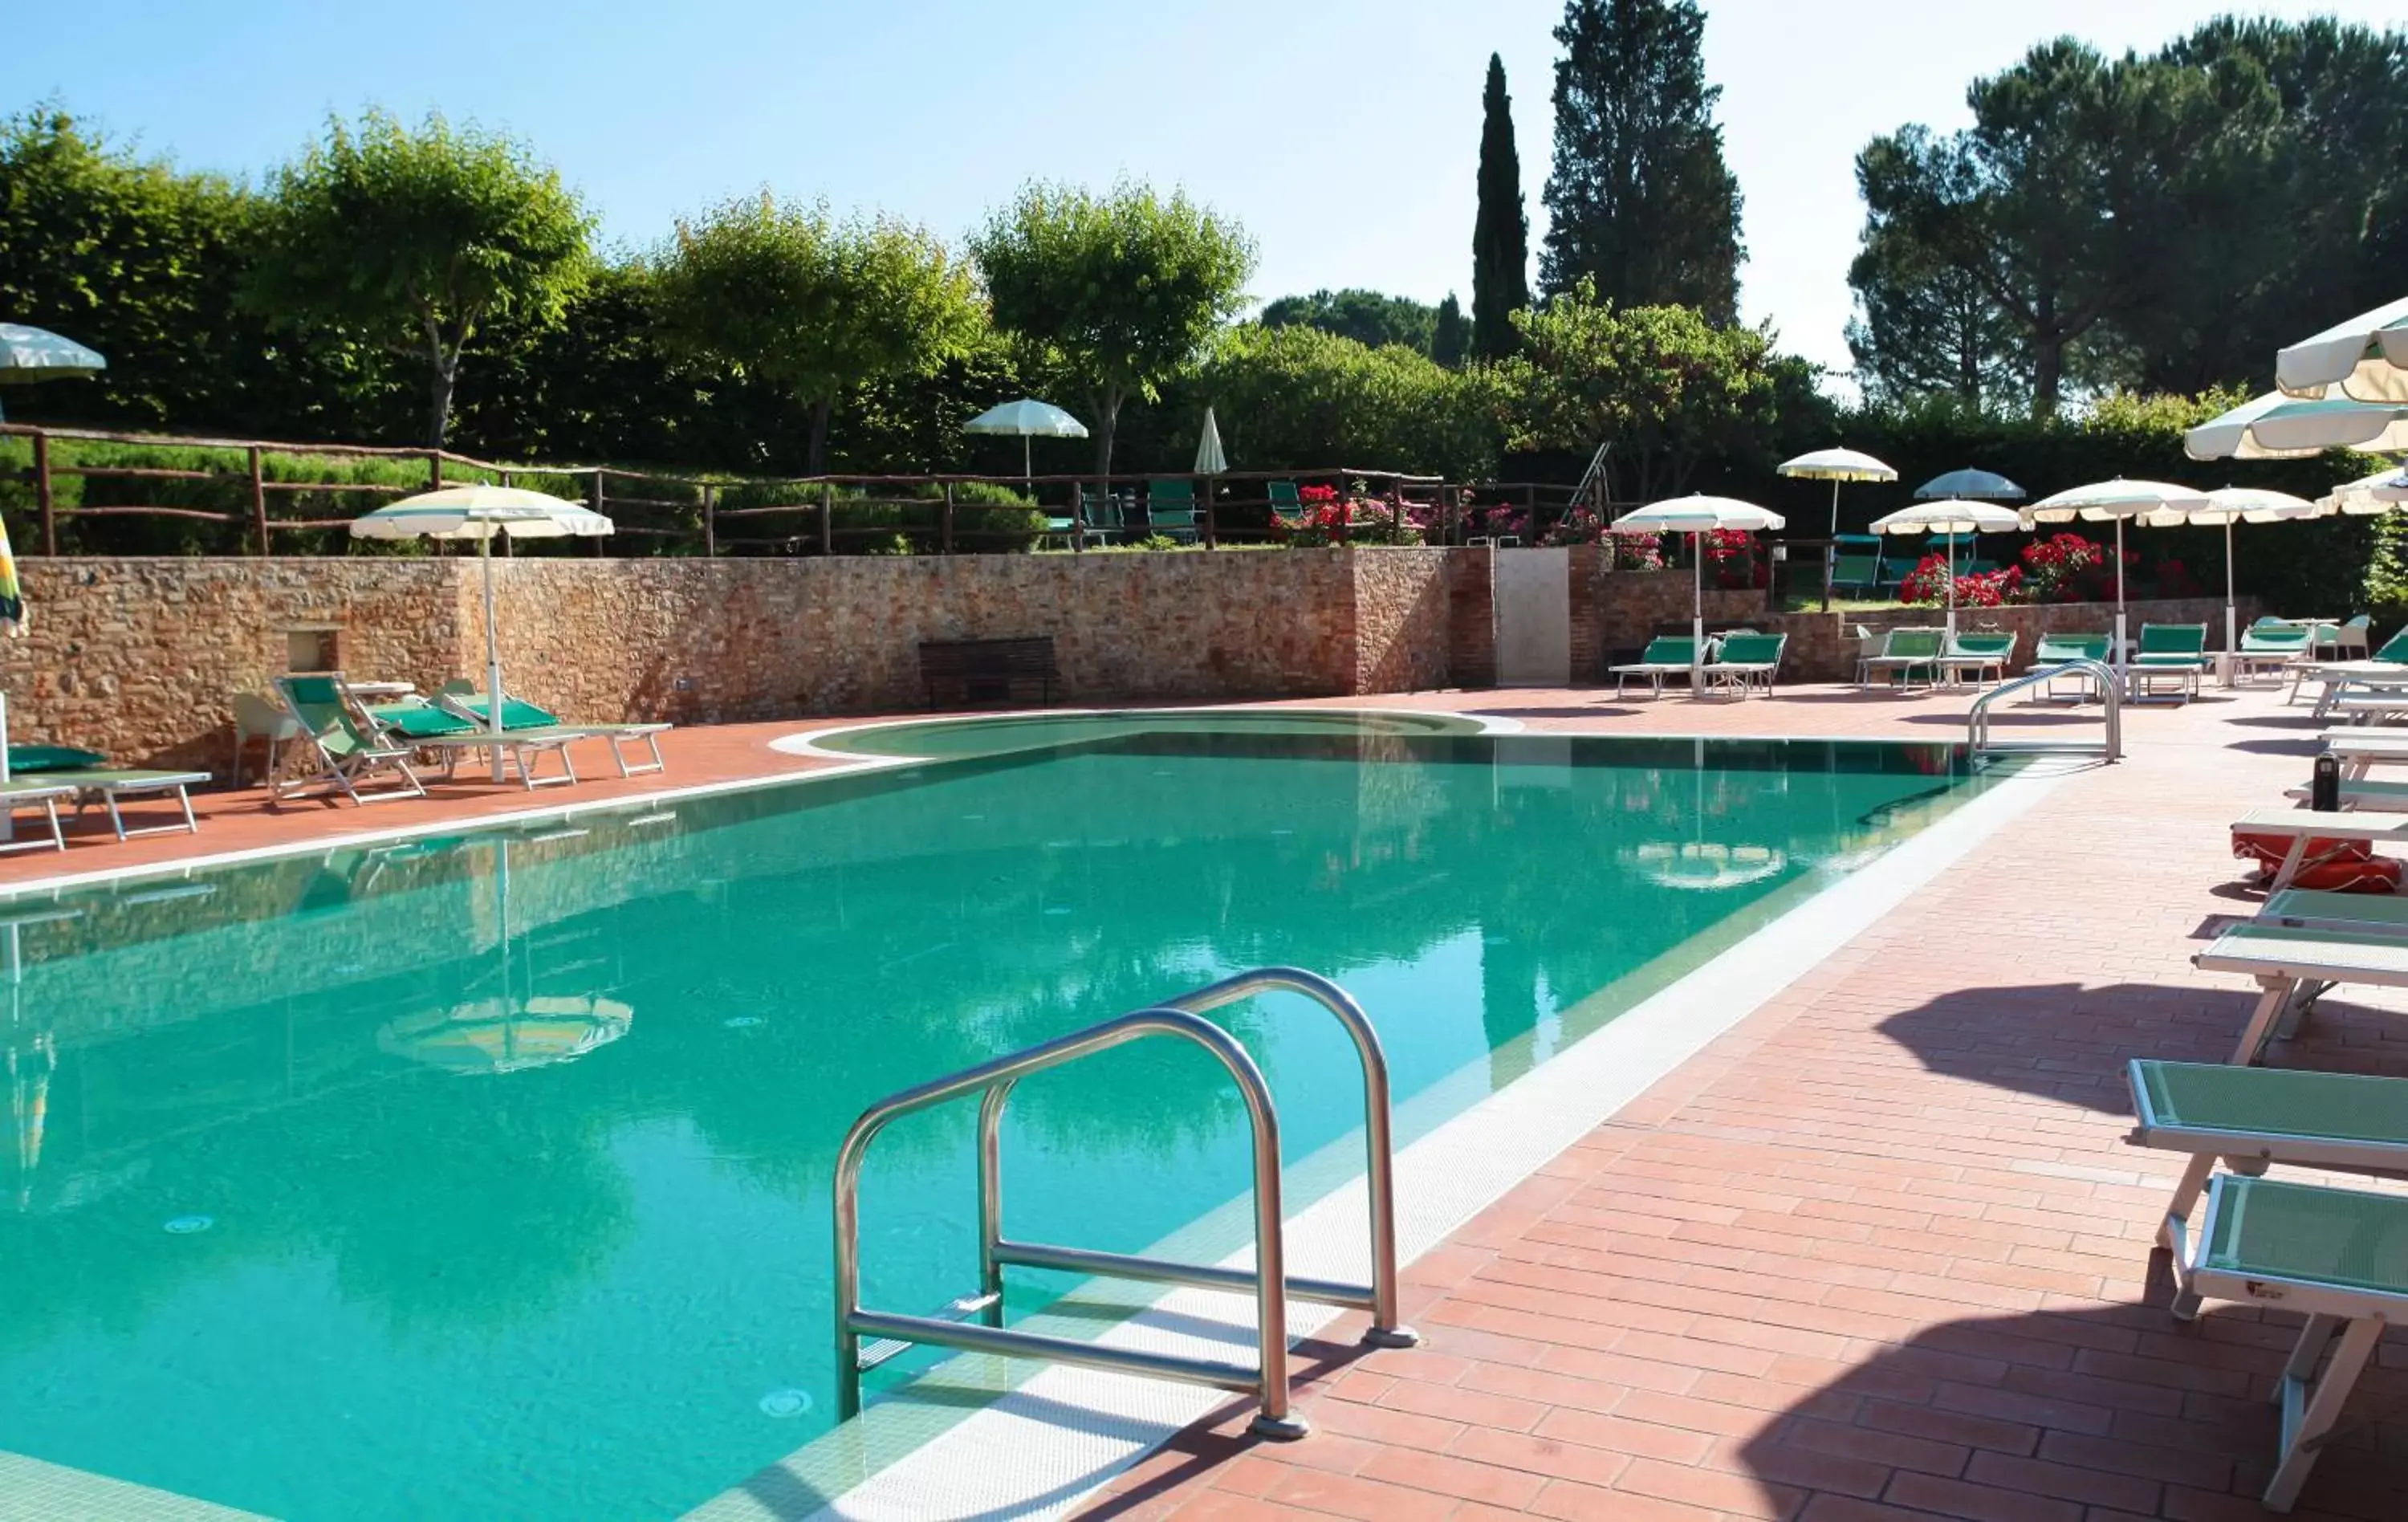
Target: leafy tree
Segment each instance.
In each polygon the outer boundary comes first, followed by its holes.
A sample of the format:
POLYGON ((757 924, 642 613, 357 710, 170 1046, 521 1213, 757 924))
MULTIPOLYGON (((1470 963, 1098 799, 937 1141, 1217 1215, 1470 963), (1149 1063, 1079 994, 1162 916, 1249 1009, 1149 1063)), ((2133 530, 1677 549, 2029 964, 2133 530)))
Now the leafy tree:
POLYGON ((1738 460, 1765 453, 1784 395, 1808 391, 1801 363, 1774 356, 1765 332, 1713 323, 1694 307, 1668 306, 1618 309, 1585 280, 1537 309, 1516 315, 1522 352, 1496 368, 1509 449, 1586 453, 1602 439, 1612 442, 1608 467, 1612 495, 1619 500, 1650 500, 1688 489, 1701 462, 1716 454, 1738 460))
POLYGON ((1436 362, 1448 368, 1460 368, 1466 359, 1469 343, 1469 329, 1455 294, 1450 292, 1436 309, 1430 354, 1436 362))
POLYGON ((1434 345, 1437 309, 1408 297, 1390 295, 1358 287, 1336 291, 1318 290, 1308 295, 1282 297, 1266 305, 1259 319, 1265 326, 1310 325, 1372 347, 1396 343, 1427 355, 1434 345))
POLYGON ((1248 323, 1223 334, 1197 380, 1205 399, 1214 404, 1226 441, 1253 467, 1273 469, 1362 462, 1467 479, 1493 473, 1497 459, 1484 372, 1452 370, 1399 344, 1375 348, 1305 324, 1278 327, 1248 323))
POLYGON ((2408 38, 2332 22, 2214 22, 2152 55, 2110 60, 2070 39, 2047 44, 1968 91, 1974 126, 1944 138, 1914 125, 1871 142, 1857 160, 1868 219, 1852 279, 1862 312, 1854 342, 1871 388, 1901 396, 1943 385, 1964 395, 1975 371, 1985 394, 2009 385, 2044 414, 2069 396, 2128 387, 2189 394, 2219 384, 2263 384, 2275 349, 2342 316, 2396 296, 2398 258, 2408 249, 2408 38))
POLYGON ((246 294, 256 309, 279 324, 306 334, 320 326, 425 364, 428 384, 426 438, 443 444, 464 352, 488 319, 512 317, 538 323, 556 319, 587 277, 590 218, 558 176, 510 137, 453 127, 436 115, 415 129, 373 109, 354 128, 331 121, 325 139, 275 173, 252 252, 246 294))
POLYGON ((921 229, 888 220, 839 224, 824 207, 782 207, 765 194, 724 203, 694 223, 681 225, 675 241, 659 258, 657 302, 663 335, 671 347, 770 385, 809 410, 808 472, 824 470, 829 418, 839 398, 862 381, 929 372, 973 343, 982 326, 971 273, 939 241, 921 229))
POLYGON ((1567 51, 1555 69, 1555 163, 1543 194, 1552 218, 1541 263, 1541 284, 1550 294, 1569 291, 1587 277, 1604 298, 1631 307, 1675 304, 1697 307, 1716 323, 1736 322, 1742 208, 1737 182, 1723 159, 1721 131, 1713 115, 1721 91, 1705 83, 1700 47, 1704 16, 1693 0, 1570 0, 1555 36, 1567 51))
POLYGON ((1166 199, 1145 185, 1123 183, 1102 196, 1076 187, 1031 182, 1011 206, 995 213, 970 244, 988 284, 996 322, 1037 351, 1037 362, 1059 366, 1090 389, 1096 414, 1096 470, 1109 473, 1121 408, 1131 395, 1155 399, 1162 381, 1194 361, 1218 326, 1240 311, 1255 260, 1254 245, 1241 227, 1175 193, 1166 199))
POLYGON ((1482 359, 1496 359, 1511 352, 1515 338, 1511 315, 1530 306, 1528 280, 1528 229, 1506 78, 1500 56, 1492 52, 1484 85, 1473 246, 1471 351, 1482 359))

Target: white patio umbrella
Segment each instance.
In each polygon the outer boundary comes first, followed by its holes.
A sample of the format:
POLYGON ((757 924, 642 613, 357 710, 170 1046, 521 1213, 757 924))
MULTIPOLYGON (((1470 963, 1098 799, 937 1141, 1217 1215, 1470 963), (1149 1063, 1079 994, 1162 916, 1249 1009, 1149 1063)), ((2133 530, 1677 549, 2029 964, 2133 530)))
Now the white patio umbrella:
MULTIPOLYGON (((423 537, 446 540, 473 539, 478 543, 481 571, 487 661, 487 716, 489 732, 497 735, 503 727, 504 700, 490 549, 493 536, 503 533, 512 538, 592 537, 612 534, 611 520, 579 503, 523 489, 477 484, 448 487, 396 501, 352 520, 350 531, 354 538, 397 539, 423 537)), ((502 782, 504 762, 499 745, 493 747, 493 781, 502 782)))
POLYGON ((1615 533, 1651 533, 1684 532, 1693 537, 1693 629, 1691 695, 1698 693, 1702 657, 1702 535, 1711 532, 1729 530, 1762 532, 1785 527, 1785 518, 1758 506, 1733 498, 1694 495, 1644 506, 1616 519, 1611 526, 1615 533))
POLYGON ((1033 398, 1023 398, 996 406, 964 424, 964 432, 992 435, 1022 437, 1024 443, 1024 484, 1033 489, 1033 471, 1030 440, 1037 437, 1086 438, 1090 435, 1086 426, 1062 409, 1033 398))
POLYGON ((2119 673, 2125 668, 2127 626, 2123 526, 2125 522, 2153 511, 2171 510, 2185 512, 2202 510, 2211 505, 2206 493, 2165 482, 2119 478, 2067 490, 2019 510, 2024 525, 2087 521, 2114 523, 2114 561, 2116 594, 2113 652, 2113 663, 2119 673))
POLYGON ((1956 632, 1954 591, 1954 535, 1991 532, 2017 532, 2023 528, 2021 515, 2014 510, 1993 503, 1961 498, 1922 502, 1883 516, 1870 525, 1873 533, 1889 535, 1941 534, 1948 536, 1944 626, 1947 637, 1953 640, 1956 632))
POLYGON ((2408 401, 2408 296, 2348 320, 2277 353, 2277 386, 2297 397, 2324 397, 2337 391, 2343 397, 2370 402, 2408 401))
POLYGON ((2186 432, 2185 452, 2198 460, 2290 458, 2311 456, 2333 448, 2352 448, 2373 453, 2408 452, 2408 402, 2372 403, 2334 396, 2306 400, 2276 391, 2258 396, 2186 432))
POLYGON ((2340 513, 2356 516, 2374 516, 2399 510, 2408 499, 2408 472, 2387 467, 2365 477, 2339 485, 2315 502, 2319 513, 2340 513))
MULTIPOLYGON (((1897 480, 1897 471, 1885 463, 1859 452, 1837 447, 1803 454, 1782 463, 1776 469, 1784 477, 1831 481, 1832 486, 1829 531, 1836 540, 1839 488, 1845 481, 1889 481, 1897 480)), ((1828 604, 1835 556, 1831 550, 1826 550, 1825 603, 1828 604)))
POLYGON ((1969 467, 1942 474, 1917 487, 1913 495, 1918 500, 1967 499, 1980 501, 2019 501, 2028 494, 2020 485, 1995 472, 1969 467))
POLYGON ((2260 488, 2227 487, 2206 493, 2207 506, 2191 509, 2165 508, 2143 513, 2136 520, 2143 527, 2220 526, 2224 529, 2227 571, 2226 651, 2229 653, 2238 650, 2237 602, 2235 594, 2232 526, 2235 523, 2266 524, 2319 516, 2316 504, 2289 494, 2260 488))
POLYGON ((0 382, 20 383, 57 379, 89 377, 107 368, 107 360, 93 350, 48 330, 22 324, 0 323, 0 382))

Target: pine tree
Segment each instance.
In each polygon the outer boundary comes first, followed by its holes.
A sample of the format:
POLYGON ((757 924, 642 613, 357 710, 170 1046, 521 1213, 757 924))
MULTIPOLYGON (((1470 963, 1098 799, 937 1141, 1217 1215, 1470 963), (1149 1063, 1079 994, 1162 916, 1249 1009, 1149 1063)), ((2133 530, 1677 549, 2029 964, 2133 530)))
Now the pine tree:
POLYGON ((1465 359, 1468 347, 1468 328, 1456 295, 1451 290, 1438 308, 1431 345, 1431 356, 1437 363, 1449 368, 1459 368, 1465 359))
POLYGON ((1471 352, 1490 360, 1508 354, 1517 346, 1510 314, 1528 307, 1528 229, 1502 58, 1492 52, 1484 91, 1484 121, 1477 181, 1477 207, 1473 240, 1471 352))
POLYGON ((1705 83, 1700 50, 1704 16, 1693 0, 1570 0, 1555 36, 1567 52, 1556 65, 1555 160, 1543 198, 1552 217, 1541 265, 1541 287, 1553 294, 1593 278, 1598 293, 1622 306, 1676 304, 1697 307, 1717 323, 1736 321, 1741 219, 1740 190, 1723 158, 1721 130, 1713 116, 1720 90, 1705 83))

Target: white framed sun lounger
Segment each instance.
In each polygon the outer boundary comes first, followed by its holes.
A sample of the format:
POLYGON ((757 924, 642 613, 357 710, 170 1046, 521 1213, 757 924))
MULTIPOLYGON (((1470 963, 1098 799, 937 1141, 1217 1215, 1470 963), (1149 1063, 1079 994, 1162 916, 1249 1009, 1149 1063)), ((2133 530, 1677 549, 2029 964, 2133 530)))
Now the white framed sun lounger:
POLYGON ((2292 888, 2274 892, 2265 900, 2252 923, 2291 928, 2315 928, 2358 935, 2408 934, 2408 895, 2348 893, 2292 888))
MULTIPOLYGON (((2343 811, 2387 813, 2408 812, 2408 782, 2351 777, 2344 774, 2338 797, 2343 811)), ((2285 796, 2303 805, 2313 798, 2312 785, 2302 784, 2286 789, 2285 796)))
POLYGON ((2230 826, 2233 833, 2291 837, 2286 855, 2268 884, 2270 891, 2288 888, 2303 864, 2308 843, 2313 840, 2357 841, 2371 845, 2385 842, 2408 845, 2408 822, 2351 812, 2332 813, 2292 808, 2268 808, 2250 811, 2230 826))
POLYGON ((2317 711, 2318 717, 2336 718, 2356 726, 2388 725, 2408 715, 2408 686, 2366 693, 2345 693, 2320 706, 2317 711))
MULTIPOLYGON (((2189 1219, 2219 1160, 2231 1171, 2256 1177, 2275 1164, 2351 1171, 2382 1172, 2408 1170, 2408 1080, 2357 1074, 2134 1059, 2127 1065, 2137 1124, 2125 1139, 2129 1144, 2190 1154, 2192 1160, 2178 1183, 2157 1238, 2184 1265, 2194 1256, 2189 1219)), ((2173 1310, 2186 1321, 2196 1315, 2197 1299, 2180 1296, 2173 1310)))
POLYGON ((0 838, 0 853, 47 848, 64 851, 65 845, 58 813, 58 803, 76 795, 74 787, 42 781, 38 773, 0 783, 0 805, 12 820, 18 809, 39 807, 43 811, 48 826, 48 836, 19 840, 11 835, 0 838))
POLYGON ((2299 687, 2314 682, 2323 684, 2312 711, 2318 717, 2328 714, 2338 700, 2353 691, 2372 693, 2408 688, 2408 667, 2396 662, 2370 661, 2307 663, 2297 668, 2291 697, 2295 700, 2299 687))
POLYGON ((2245 922, 2228 928, 2191 960, 2204 971, 2242 973, 2258 980, 2261 993, 2229 1061, 2235 1067, 2255 1064, 2287 1012, 2291 1027, 2305 1016, 2306 1007, 2326 989, 2337 984, 2408 988, 2408 936, 2245 922))
POLYGON ((2373 725, 2325 730, 2319 738, 2324 750, 2341 759, 2344 778, 2358 778, 2377 765, 2408 765, 2408 726, 2373 725))
POLYGON ((2276 1514, 2291 1511, 2357 1381, 2387 1328, 2408 1319, 2408 1197, 2226 1174, 2214 1178, 2199 1228, 2194 1257, 2174 1264, 2182 1294, 2280 1309, 2307 1318, 2274 1391, 2281 1417, 2277 1466, 2260 1500, 2276 1514))

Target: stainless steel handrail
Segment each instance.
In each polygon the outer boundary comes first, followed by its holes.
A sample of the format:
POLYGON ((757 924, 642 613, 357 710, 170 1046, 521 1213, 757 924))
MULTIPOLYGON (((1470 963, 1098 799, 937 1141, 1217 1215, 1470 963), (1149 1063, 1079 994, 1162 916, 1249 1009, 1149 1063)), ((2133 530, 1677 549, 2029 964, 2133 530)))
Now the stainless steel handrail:
POLYGON ((1361 1007, 1337 984, 1299 969, 1272 968, 1254 970, 891 1096, 865 1111, 851 1128, 838 1156, 835 1183, 836 1303, 842 1415, 858 1414, 860 1373, 914 1342, 1070 1363, 1254 1393, 1262 1406, 1253 1429, 1272 1439, 1300 1438, 1310 1428, 1290 1410, 1284 1308, 1288 1297, 1369 1309, 1373 1322, 1364 1340, 1381 1346, 1413 1346, 1419 1337, 1398 1321, 1388 1080, 1384 1054, 1361 1007), (1008 1240, 1001 1233, 1000 1124, 1012 1089, 1022 1078, 1135 1040, 1159 1035, 1189 1040, 1210 1051, 1237 1083, 1253 1127, 1256 1265, 1253 1271, 1008 1240), (1354 1041, 1364 1072, 1373 1283, 1368 1286, 1285 1274, 1277 1111, 1257 1066, 1234 1039, 1200 1012, 1273 989, 1303 993, 1335 1013, 1354 1041), (981 1315, 982 1324, 869 1311, 859 1304, 859 1170, 871 1141, 893 1119, 973 1092, 982 1093, 978 1133, 981 1291, 946 1308, 955 1315, 981 1315), (1258 1362, 1253 1369, 1221 1360, 1130 1350, 1007 1328, 1002 1324, 1002 1269, 1009 1264, 1254 1293, 1257 1302, 1258 1362), (865 1355, 864 1334, 887 1341, 865 1355))
POLYGON ((2106 734, 2102 758, 2111 763, 2121 759, 2121 683, 2114 669, 2101 661, 2076 659, 2028 672, 2017 679, 1988 689, 1978 697, 1968 713, 1968 746, 1971 756, 1977 760, 1990 742, 1990 706, 2006 695, 2069 675, 2087 676, 2096 682, 2102 697, 2106 734))

